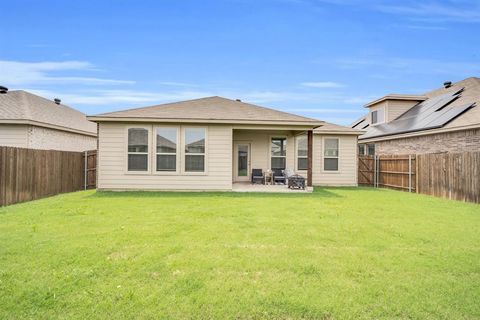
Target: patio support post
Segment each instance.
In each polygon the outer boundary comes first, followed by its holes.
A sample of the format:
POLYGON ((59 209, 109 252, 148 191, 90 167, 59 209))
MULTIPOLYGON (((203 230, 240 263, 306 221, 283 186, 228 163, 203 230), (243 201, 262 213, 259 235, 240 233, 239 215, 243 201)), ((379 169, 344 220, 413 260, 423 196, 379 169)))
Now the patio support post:
POLYGON ((313 132, 314 131, 310 130, 307 133, 307 141, 308 145, 307 152, 308 161, 307 174, 307 186, 311 188, 313 184, 312 180, 312 176, 313 156, 313 132))

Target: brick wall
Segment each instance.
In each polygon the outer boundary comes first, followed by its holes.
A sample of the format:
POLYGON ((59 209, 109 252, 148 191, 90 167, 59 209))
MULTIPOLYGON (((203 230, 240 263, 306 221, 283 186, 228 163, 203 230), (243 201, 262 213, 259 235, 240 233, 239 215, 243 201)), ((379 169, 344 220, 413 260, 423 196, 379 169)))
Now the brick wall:
POLYGON ((72 151, 83 151, 96 149, 96 137, 89 136, 46 128, 34 126, 30 126, 28 129, 28 148, 38 149, 72 151))
POLYGON ((434 134, 422 136, 397 139, 379 142, 375 142, 376 154, 380 155, 385 154, 419 154, 428 153, 451 152, 480 151, 480 129, 470 129, 472 130, 467 130, 434 134))

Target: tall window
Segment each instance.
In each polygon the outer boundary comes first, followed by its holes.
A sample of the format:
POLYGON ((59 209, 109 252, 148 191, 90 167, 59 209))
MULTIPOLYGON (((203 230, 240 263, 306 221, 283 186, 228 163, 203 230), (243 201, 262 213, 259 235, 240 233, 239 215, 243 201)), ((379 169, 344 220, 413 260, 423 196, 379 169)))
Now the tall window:
POLYGON ((302 136, 298 136, 296 139, 297 155, 297 170, 308 170, 308 141, 307 136, 303 135, 302 136))
POLYGON ((156 128, 156 171, 176 171, 177 161, 177 128, 164 127, 162 128, 156 128))
POLYGON ((206 128, 185 128, 185 172, 205 172, 205 146, 206 128))
POLYGON ((271 141, 271 169, 280 169, 284 170, 286 167, 286 142, 287 142, 286 138, 272 138, 271 141))
POLYGON ((324 141, 324 170, 327 171, 338 171, 339 165, 339 139, 337 138, 326 138, 324 141))
POLYGON ((148 130, 144 128, 129 128, 128 131, 128 171, 148 171, 148 130))

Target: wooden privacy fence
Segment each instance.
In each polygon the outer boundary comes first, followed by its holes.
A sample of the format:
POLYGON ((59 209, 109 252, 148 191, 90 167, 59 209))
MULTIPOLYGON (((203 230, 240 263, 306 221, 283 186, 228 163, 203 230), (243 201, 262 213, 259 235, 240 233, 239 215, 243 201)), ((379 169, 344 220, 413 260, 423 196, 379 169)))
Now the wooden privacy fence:
POLYGON ((73 152, 50 150, 41 150, 7 147, 0 147, 0 206, 22 202, 37 199, 62 193, 76 191, 95 187, 96 175, 96 151, 80 152, 73 152))
POLYGON ((480 152, 467 152, 463 153, 433 154, 418 155, 418 192, 424 194, 432 195, 440 197, 458 200, 480 203, 480 152))
POLYGON ((384 187, 431 195, 451 199, 473 202, 480 202, 480 152, 466 152, 461 153, 422 154, 416 155, 403 155, 359 156, 358 167, 358 180, 360 185, 379 187, 384 187))

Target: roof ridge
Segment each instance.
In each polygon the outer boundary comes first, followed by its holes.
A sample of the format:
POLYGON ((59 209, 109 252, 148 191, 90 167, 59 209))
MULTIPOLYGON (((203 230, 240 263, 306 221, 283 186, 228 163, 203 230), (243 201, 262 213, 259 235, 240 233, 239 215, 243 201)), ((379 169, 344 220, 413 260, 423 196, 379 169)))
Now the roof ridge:
POLYGON ((209 96, 207 97, 197 98, 179 101, 170 102, 162 103, 154 105, 146 106, 143 107, 129 108, 115 111, 96 114, 93 116, 100 116, 115 112, 132 111, 136 110, 154 108, 163 106, 168 105, 178 104, 188 102, 203 100, 207 99, 216 98, 216 97, 220 98, 222 97, 216 96, 209 96))
POLYGON ((307 119, 315 121, 320 121, 317 119, 311 118, 302 116, 287 112, 275 109, 268 107, 261 106, 246 102, 240 101, 235 100, 227 98, 216 96, 214 96, 219 98, 241 103, 258 108, 272 111, 281 113, 292 116, 301 117, 305 119, 307 119))
POLYGON ((265 110, 279 114, 285 115, 298 118, 299 120, 308 121, 322 121, 317 119, 306 117, 267 107, 261 106, 246 102, 236 100, 215 95, 216 96, 212 96, 180 101, 164 103, 160 104, 143 107, 134 108, 126 109, 115 111, 92 115, 94 117, 108 116, 112 114, 135 111, 141 111, 158 108, 169 107, 175 107, 175 105, 182 105, 186 103, 199 101, 213 99, 217 99, 234 103, 239 103, 250 108, 254 108, 258 110, 265 110))
POLYGON ((77 113, 82 114, 86 116, 86 114, 74 108, 62 103, 58 104, 57 105, 54 101, 41 96, 24 90, 16 90, 23 92, 25 95, 26 96, 30 95, 43 100, 47 102, 52 103, 59 106, 66 108, 77 113))
POLYGON ((20 94, 21 106, 24 118, 30 120, 32 120, 32 114, 30 109, 28 105, 27 95, 26 94, 27 92, 23 90, 17 90, 13 92, 17 92, 20 94))

